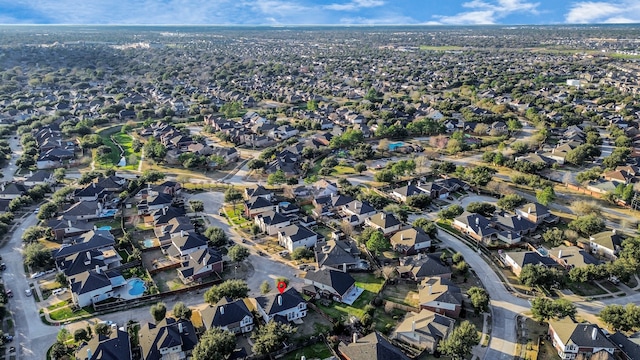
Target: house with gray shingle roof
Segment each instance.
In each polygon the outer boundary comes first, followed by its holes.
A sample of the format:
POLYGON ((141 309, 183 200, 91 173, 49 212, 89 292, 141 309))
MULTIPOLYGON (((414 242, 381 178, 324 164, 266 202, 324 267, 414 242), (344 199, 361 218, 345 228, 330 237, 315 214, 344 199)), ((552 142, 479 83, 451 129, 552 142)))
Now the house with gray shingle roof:
POLYGON ((381 231, 386 235, 391 234, 399 230, 402 224, 393 214, 388 214, 384 212, 380 212, 370 217, 365 219, 365 225, 381 231))
POLYGON ((165 318, 156 324, 148 323, 140 329, 138 335, 142 358, 144 360, 179 359, 183 359, 190 358, 191 353, 198 341, 197 335, 194 327, 191 321, 187 320, 170 318, 165 318))
POLYGON ((292 252, 299 247, 311 248, 315 246, 319 236, 318 234, 302 225, 293 224, 280 229, 278 233, 278 241, 280 245, 292 252))
POLYGON ((346 359, 353 360, 410 360, 402 351, 392 345, 383 335, 376 331, 366 336, 361 338, 354 337, 354 341, 348 345, 342 342, 338 345, 338 353, 346 359))
POLYGON ((413 227, 407 228, 397 232, 390 238, 390 242, 394 250, 405 255, 414 255, 419 252, 429 248, 431 245, 432 240, 430 236, 423 231, 422 229, 413 227))
POLYGON ((398 325, 391 336, 391 338, 421 350, 425 350, 432 354, 435 351, 439 342, 449 336, 453 329, 455 320, 440 314, 430 311, 426 309, 422 309, 419 313, 408 313, 404 320, 398 325))
POLYGON ((289 287, 281 294, 271 294, 255 298, 256 306, 259 314, 266 323, 277 317, 291 321, 305 317, 307 313, 307 304, 300 294, 295 288, 289 287))
POLYGON ((549 328, 548 333, 556 350, 561 358, 566 359, 576 358, 580 354, 592 354, 604 350, 610 354, 614 354, 617 348, 596 324, 580 323, 576 323, 568 317, 557 320, 553 319, 549 320, 549 328))
POLYGON ((107 334, 97 334, 91 338, 88 342, 81 343, 75 351, 75 359, 82 360, 121 360, 132 359, 131 345, 128 332, 117 329, 111 331, 107 334))
POLYGON ((242 334, 252 332, 254 325, 254 321, 252 313, 247 306, 244 299, 233 300, 228 297, 222 297, 214 306, 210 306, 204 309, 200 310, 201 317, 205 328, 208 330, 215 327, 232 332, 235 334, 242 334))
POLYGON ((421 283, 419 291, 419 300, 420 308, 429 310, 439 314, 443 314, 449 317, 458 318, 463 305, 463 299, 461 289, 455 285, 448 279, 440 277, 431 277, 424 279, 421 283))
POLYGON ((223 272, 223 260, 222 256, 218 250, 213 248, 204 248, 189 253, 181 263, 181 267, 178 270, 178 274, 183 283, 188 284, 210 275, 215 272, 219 274, 223 272))
POLYGON ((355 243, 350 240, 326 240, 328 241, 317 242, 315 246, 315 258, 319 269, 320 268, 326 267, 345 271, 359 267, 362 262, 359 257, 360 251, 355 243))
POLYGON ((478 241, 488 242, 497 237, 499 231, 492 227, 491 222, 483 216, 479 214, 471 213, 465 211, 464 213, 454 219, 452 226, 456 229, 478 241))

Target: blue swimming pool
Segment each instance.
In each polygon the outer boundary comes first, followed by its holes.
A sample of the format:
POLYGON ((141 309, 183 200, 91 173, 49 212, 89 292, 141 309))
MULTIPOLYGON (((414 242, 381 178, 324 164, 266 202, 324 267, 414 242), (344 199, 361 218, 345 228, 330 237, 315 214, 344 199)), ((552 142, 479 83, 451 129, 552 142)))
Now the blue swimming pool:
POLYGON ((104 226, 97 228, 97 230, 110 230, 113 228, 110 226, 104 226))
POLYGON ((404 146, 406 144, 403 142, 393 142, 395 143, 390 143, 388 146, 389 150, 391 151, 395 150, 400 147, 404 146))
POLYGON ((138 278, 133 278, 128 280, 128 294, 132 296, 141 296, 144 292, 146 290, 146 286, 144 281, 138 278))
POLYGON ((117 209, 110 209, 102 212, 101 217, 111 217, 115 215, 117 211, 117 209))
POLYGON ((142 243, 145 248, 150 248, 154 247, 154 239, 145 239, 142 243))

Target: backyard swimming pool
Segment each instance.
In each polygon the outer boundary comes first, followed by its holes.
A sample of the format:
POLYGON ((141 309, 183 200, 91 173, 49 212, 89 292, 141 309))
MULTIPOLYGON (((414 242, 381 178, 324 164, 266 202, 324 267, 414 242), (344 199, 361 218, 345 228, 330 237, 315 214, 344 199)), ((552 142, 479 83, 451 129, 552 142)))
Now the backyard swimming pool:
POLYGON ((116 209, 111 209, 103 211, 100 217, 111 217, 115 215, 117 211, 116 209))
POLYGON ((394 142, 389 144, 388 147, 390 151, 393 151, 400 147, 404 146, 406 144, 403 142, 394 142))
POLYGON ((146 289, 146 286, 144 281, 138 278, 133 278, 128 280, 128 294, 132 296, 137 297, 142 295, 146 289))
POLYGON ((145 239, 142 243, 145 248, 153 248, 155 246, 155 242, 154 239, 145 239))
POLYGON ((97 230, 110 230, 113 228, 110 226, 104 226, 97 228, 97 230))

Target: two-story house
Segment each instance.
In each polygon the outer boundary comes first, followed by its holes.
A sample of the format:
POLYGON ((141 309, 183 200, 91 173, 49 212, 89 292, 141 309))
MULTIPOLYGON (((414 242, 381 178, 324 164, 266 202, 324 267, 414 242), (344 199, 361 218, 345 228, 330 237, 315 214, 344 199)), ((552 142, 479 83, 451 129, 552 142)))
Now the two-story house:
POLYGON ((204 325, 207 330, 215 327, 229 331, 235 334, 242 334, 252 332, 254 325, 253 315, 243 299, 232 300, 232 298, 224 297, 213 306, 200 310, 201 317, 204 325))
POLYGON ((600 351, 605 351, 613 355, 616 349, 616 347, 596 324, 576 323, 568 317, 558 320, 553 319, 549 320, 549 328, 548 333, 552 340, 553 345, 561 359, 575 359, 579 354, 583 354, 587 355, 596 353, 600 351))
POLYGON ((382 231, 384 235, 389 235, 399 230, 402 224, 393 214, 388 214, 384 212, 381 212, 376 214, 365 219, 365 225, 381 231, 382 231))
POLYGON ((293 224, 280 229, 278 233, 278 241, 281 246, 292 252, 299 247, 305 247, 310 248, 314 247, 319 237, 318 234, 309 229, 304 226, 293 224))
POLYGON ((463 305, 463 299, 461 289, 455 285, 448 279, 440 277, 431 277, 423 280, 420 286, 419 293, 419 303, 421 309, 426 309, 439 314, 443 314, 449 317, 458 318, 463 305))
POLYGON ((191 354, 198 341, 197 335, 194 326, 190 320, 166 318, 156 324, 148 323, 141 328, 138 333, 138 337, 141 351, 141 358, 144 360, 163 360, 168 359, 185 360, 191 358, 191 354))
POLYGON ((269 235, 276 235, 283 228, 287 226, 291 225, 291 219, 279 213, 272 210, 269 210, 256 215, 254 219, 254 223, 264 232, 269 235))
POLYGON ((183 283, 188 284, 210 275, 214 272, 219 274, 223 272, 223 257, 217 249, 207 247, 190 252, 185 256, 178 271, 178 274, 183 283))
POLYGON ((282 294, 271 294, 255 298, 256 306, 259 316, 261 316, 266 323, 277 317, 282 320, 287 321, 291 321, 305 317, 307 313, 307 304, 298 291, 294 288, 291 287, 286 289, 282 294))
POLYGON ((304 291, 315 295, 326 296, 338 301, 351 305, 359 296, 364 290, 355 285, 355 279, 348 273, 333 269, 321 269, 319 270, 307 272, 304 280, 306 284, 312 285, 312 287, 305 287, 304 291))
POLYGON ((390 242, 394 250, 405 255, 414 255, 419 252, 424 251, 430 248, 432 240, 431 237, 419 228, 409 227, 409 228, 398 231, 390 238, 390 242))

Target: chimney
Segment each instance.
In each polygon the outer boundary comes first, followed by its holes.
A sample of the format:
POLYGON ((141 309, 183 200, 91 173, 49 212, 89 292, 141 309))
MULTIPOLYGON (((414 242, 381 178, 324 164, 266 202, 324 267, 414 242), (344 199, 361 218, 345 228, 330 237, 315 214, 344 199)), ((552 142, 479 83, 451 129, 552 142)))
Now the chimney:
POLYGON ((90 360, 92 357, 92 352, 91 348, 88 348, 87 351, 87 358, 90 360))
POLYGON ((353 343, 357 343, 358 337, 358 335, 355 331, 352 336, 352 341, 353 343))
POLYGON ((432 295, 432 285, 429 285, 428 288, 428 295, 432 295))
POLYGON ((184 237, 184 230, 181 230, 180 233, 181 237, 184 237))
POLYGON ((224 307, 222 304, 220 307, 220 314, 223 315, 224 315, 224 307))
POLYGON ((94 182, 92 182, 92 187, 95 188, 96 187, 96 183, 94 182))
POLYGON ((558 253, 558 258, 561 259, 562 259, 562 250, 559 250, 558 253))
POLYGON ((519 213, 517 216, 518 220, 521 220, 521 216, 519 213))
POLYGON ((95 268, 95 272, 97 273, 101 273, 101 271, 100 266, 96 264, 95 268))
POLYGON ((597 339, 598 329, 595 325, 592 330, 592 336, 591 336, 593 341, 595 341, 597 339))
POLYGON ((476 216, 475 221, 475 223, 478 227, 479 225, 479 217, 476 216))
POLYGON ((414 319, 412 322, 412 331, 415 332, 415 327, 416 323, 414 319))
POLYGON ((165 207, 163 207, 162 210, 163 215, 166 215, 166 212, 167 208, 165 207))
POLYGON ((386 213, 382 212, 381 214, 381 218, 383 221, 386 217, 386 213))
POLYGON ((183 333, 183 326, 182 322, 178 322, 178 329, 179 333, 183 333))
POLYGON ((94 232, 95 231, 97 231, 97 227, 95 224, 93 227, 94 232))
POLYGON ((282 296, 280 295, 277 296, 277 301, 279 306, 282 306, 282 296))
POLYGON ((531 206, 529 206, 528 209, 528 214, 531 214, 531 206))
POLYGON ((404 239, 404 234, 401 234, 401 241, 405 240, 404 239))
POLYGON ((346 273, 347 271, 347 264, 345 263, 343 263, 343 272, 346 273))
POLYGON ((67 224, 70 229, 72 227, 72 223, 71 220, 69 220, 68 219, 67 224))
POLYGON ((32 177, 33 176, 33 172, 31 169, 29 172, 29 177, 32 177))
POLYGON ((612 229, 612 234, 615 235, 616 233, 616 229, 612 229))

